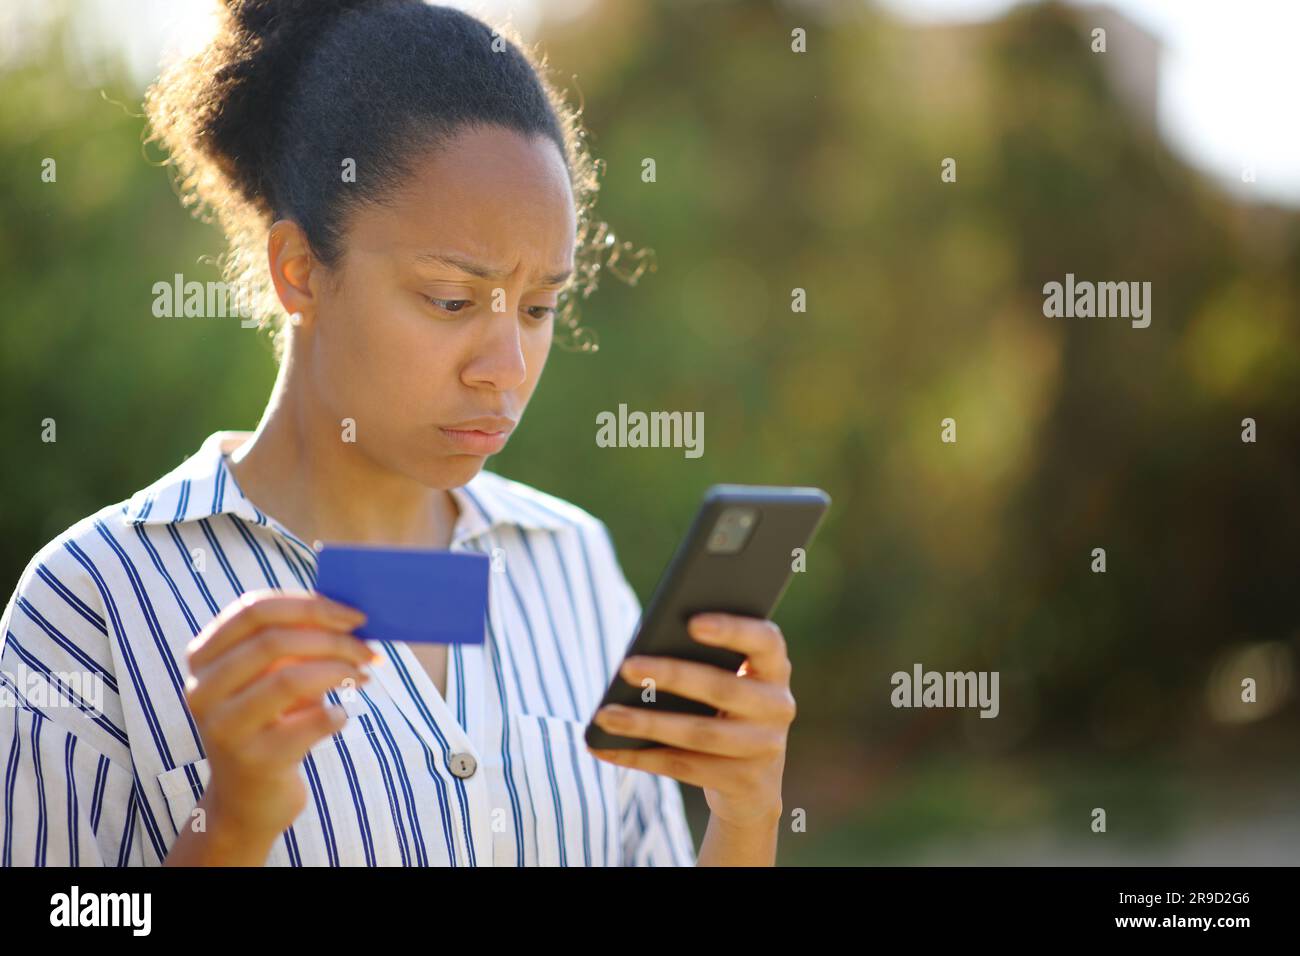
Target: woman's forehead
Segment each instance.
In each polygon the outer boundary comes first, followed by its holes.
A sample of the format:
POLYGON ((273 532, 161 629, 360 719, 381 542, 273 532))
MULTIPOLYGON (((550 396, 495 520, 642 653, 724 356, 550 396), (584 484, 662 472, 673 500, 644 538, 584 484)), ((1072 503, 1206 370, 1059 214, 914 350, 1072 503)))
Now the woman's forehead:
POLYGON ((430 263, 439 257, 462 258, 490 270, 511 270, 525 253, 549 274, 565 271, 571 266, 576 227, 576 209, 562 158, 552 143, 540 137, 531 141, 503 130, 495 138, 483 136, 460 140, 446 150, 430 151, 412 162, 410 172, 391 202, 362 206, 354 222, 357 240, 366 247, 384 246, 430 263))

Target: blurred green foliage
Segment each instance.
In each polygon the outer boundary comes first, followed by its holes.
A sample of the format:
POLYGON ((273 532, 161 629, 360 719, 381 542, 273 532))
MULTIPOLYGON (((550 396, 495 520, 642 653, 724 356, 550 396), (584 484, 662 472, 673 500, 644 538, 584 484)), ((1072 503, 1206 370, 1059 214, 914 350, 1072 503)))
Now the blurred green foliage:
MULTIPOLYGON (((718 481, 820 485, 834 497, 831 513, 777 617, 791 643, 799 708, 787 771, 786 807, 809 810, 825 854, 783 837, 789 859, 843 861, 846 846, 905 860, 913 843, 946 831, 1001 833, 997 819, 963 796, 979 781, 965 771, 921 772, 917 761, 945 753, 948 769, 1015 757, 1053 794, 1075 794, 1078 781, 1044 769, 1035 753, 1078 767, 1165 755, 1152 785, 1110 787, 1114 804, 1146 800, 1141 819, 1160 819, 1188 759, 1228 784, 1248 766, 1295 761, 1295 703, 1258 722, 1214 723, 1205 705, 1213 666, 1241 645, 1272 640, 1296 649, 1300 462, 1300 216, 1290 210, 1237 204, 1183 165, 1112 91, 1073 11, 1054 4, 1026 7, 983 27, 911 29, 846 4, 824 21, 765 2, 693 4, 608 2, 540 37, 563 84, 583 101, 594 152, 608 163, 597 213, 623 238, 653 249, 659 268, 632 287, 607 277, 582 312, 601 344, 594 355, 556 350, 522 428, 489 467, 576 502, 610 524, 627 574, 645 600, 707 485, 718 481), (928 668, 1000 670, 1002 716, 891 709, 889 675, 918 661, 928 668), (1044 318, 1041 287, 1070 271, 1081 279, 1152 282, 1154 318, 1146 330, 1119 320, 1044 318), (597 449, 595 415, 619 407, 705 412, 705 456, 695 461, 672 449, 597 449), (790 52, 792 27, 809 29, 809 53, 790 52), (958 443, 940 443, 940 421, 957 419, 958 443), (1107 549, 1107 574, 1089 572, 1094 547, 1107 549), (1258 421, 1259 442, 1242 444, 1241 419, 1258 421), (958 182, 940 182, 942 158, 957 159, 958 182), (656 158, 657 182, 641 182, 642 158, 656 158), (807 289, 807 313, 790 311, 794 288, 807 289)), ((0 425, 8 459, 0 491, 0 567, 12 582, 35 550, 77 518, 131 493, 180 461, 213 429, 254 427, 275 375, 268 342, 234 320, 153 318, 151 285, 174 275, 217 280, 220 234, 183 213, 157 160, 141 147, 140 91, 124 81, 88 88, 54 36, 31 63, 0 75, 0 303, 0 425), (42 158, 58 159, 58 183, 40 182, 42 158), (56 419, 58 443, 41 443, 44 418, 56 419)), ((1029 819, 1084 830, 1096 791, 1027 803, 1029 819)), ((986 795, 994 806, 1025 790, 1005 775, 986 795)), ((1285 674, 1261 676, 1261 690, 1285 694, 1285 674)))

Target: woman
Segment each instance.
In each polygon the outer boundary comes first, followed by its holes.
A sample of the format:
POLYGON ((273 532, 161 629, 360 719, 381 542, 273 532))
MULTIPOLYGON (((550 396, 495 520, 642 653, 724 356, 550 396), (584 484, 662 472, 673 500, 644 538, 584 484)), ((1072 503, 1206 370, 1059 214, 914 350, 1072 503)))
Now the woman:
POLYGON ((179 170, 185 194, 217 212, 231 240, 230 274, 257 287, 282 315, 279 378, 255 433, 215 432, 184 464, 133 496, 79 522, 41 550, 26 569, 2 620, 4 685, 19 705, 0 709, 5 865, 564 865, 773 864, 787 728, 795 713, 783 637, 771 623, 717 614, 693 619, 693 634, 747 654, 741 673, 655 657, 623 676, 716 705, 722 717, 601 712, 602 726, 669 745, 645 751, 590 751, 581 732, 629 641, 640 607, 621 570, 604 524, 576 506, 482 469, 518 423, 543 369, 595 182, 576 121, 530 57, 467 14, 410 0, 313 2, 230 0, 220 36, 201 55, 165 73, 147 95, 150 120, 179 170), (314 593, 316 540, 485 551, 497 557, 484 645, 411 645, 353 637, 364 616, 314 593), (712 816, 698 856, 686 825, 678 781, 703 787, 712 816))

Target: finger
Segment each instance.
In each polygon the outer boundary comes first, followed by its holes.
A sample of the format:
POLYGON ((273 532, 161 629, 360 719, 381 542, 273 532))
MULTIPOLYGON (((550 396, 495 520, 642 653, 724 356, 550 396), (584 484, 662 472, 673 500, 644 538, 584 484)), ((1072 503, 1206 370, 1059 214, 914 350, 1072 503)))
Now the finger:
POLYGON ((332 688, 326 691, 324 697, 309 697, 300 699, 280 713, 283 715, 288 714, 306 708, 317 706, 322 704, 339 703, 346 699, 350 699, 349 695, 355 695, 368 680, 370 675, 366 674, 359 683, 351 678, 344 678, 338 687, 332 688), (331 695, 337 699, 333 699, 331 695))
POLYGON ((728 648, 745 654, 748 659, 747 671, 762 680, 788 681, 791 669, 784 637, 779 627, 771 620, 712 612, 695 615, 688 621, 688 633, 700 643, 728 648))
POLYGON ((249 761, 269 766, 291 766, 302 762, 309 751, 325 738, 341 731, 349 717, 341 707, 325 705, 318 700, 313 706, 305 707, 282 716, 271 726, 252 736, 243 746, 244 755, 249 761))
POLYGON ((281 718, 305 710, 325 706, 331 706, 325 697, 319 698, 305 698, 296 702, 281 712, 281 718))
POLYGON ((601 750, 588 746, 588 752, 594 757, 616 765, 668 776, 690 785, 721 790, 725 788, 734 773, 735 759, 701 754, 672 748, 622 749, 601 750))
POLYGON ((191 671, 198 670, 255 632, 270 627, 309 627, 348 632, 362 625, 366 619, 364 613, 316 594, 299 593, 287 594, 270 590, 244 593, 219 613, 190 644, 188 650, 191 671))
POLYGON ((662 690, 710 705, 731 715, 748 718, 762 722, 777 723, 793 719, 792 700, 788 689, 783 685, 758 681, 742 677, 716 666, 674 658, 634 656, 626 659, 619 672, 628 683, 638 687, 647 678, 653 680, 656 691, 662 690))
POLYGON ((597 711, 594 720, 601 728, 618 735, 652 740, 693 752, 740 758, 776 755, 782 747, 783 735, 779 730, 750 722, 717 717, 708 717, 654 710, 649 707, 625 707, 617 705, 608 705, 597 711))
POLYGON ((237 692, 277 662, 307 659, 337 659, 352 663, 359 668, 366 666, 377 656, 363 640, 342 632, 305 628, 274 627, 261 630, 193 673, 189 700, 192 712, 202 713, 206 707, 237 692))
POLYGON ((241 691, 227 698, 215 707, 207 724, 228 740, 242 740, 269 725, 287 709, 304 699, 319 699, 328 691, 350 678, 360 685, 370 678, 349 663, 331 660, 315 660, 286 665, 263 674, 241 691))

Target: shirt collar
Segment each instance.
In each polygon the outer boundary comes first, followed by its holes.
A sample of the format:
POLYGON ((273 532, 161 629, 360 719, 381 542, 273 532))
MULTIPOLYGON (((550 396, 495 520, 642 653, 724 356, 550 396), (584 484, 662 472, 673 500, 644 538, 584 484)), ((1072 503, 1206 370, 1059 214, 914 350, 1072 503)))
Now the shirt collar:
MULTIPOLYGON (((283 528, 259 509, 241 491, 225 457, 253 433, 227 430, 212 433, 192 455, 170 472, 134 494, 126 503, 123 520, 131 524, 174 524, 230 513, 253 523, 283 528)), ((571 523, 538 498, 536 493, 527 486, 482 469, 465 485, 450 490, 461 512, 453 533, 453 543, 486 533, 499 526, 510 525, 529 530, 559 530, 571 523)))

